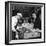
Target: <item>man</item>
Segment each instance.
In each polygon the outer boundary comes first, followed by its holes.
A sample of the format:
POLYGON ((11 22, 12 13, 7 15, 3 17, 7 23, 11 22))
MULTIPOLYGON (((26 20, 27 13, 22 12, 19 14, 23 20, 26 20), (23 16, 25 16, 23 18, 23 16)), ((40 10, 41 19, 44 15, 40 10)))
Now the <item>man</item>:
POLYGON ((40 18, 36 16, 36 13, 33 13, 32 16, 34 19, 34 28, 37 30, 41 30, 41 22, 40 18))
POLYGON ((17 26, 18 21, 22 16, 22 14, 21 13, 17 13, 17 15, 13 16, 12 19, 12 31, 15 32, 16 32, 16 38, 18 38, 18 34, 15 28, 16 24, 17 26))

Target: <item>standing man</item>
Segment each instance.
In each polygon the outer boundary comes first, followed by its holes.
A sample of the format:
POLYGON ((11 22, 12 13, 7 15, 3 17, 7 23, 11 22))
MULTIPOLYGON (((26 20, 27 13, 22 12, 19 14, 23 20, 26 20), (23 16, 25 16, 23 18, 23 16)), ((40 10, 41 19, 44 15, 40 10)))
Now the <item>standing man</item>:
POLYGON ((21 13, 17 13, 17 15, 13 16, 12 19, 12 31, 15 32, 16 32, 16 36, 15 36, 18 40, 18 32, 16 31, 15 26, 17 25, 18 21, 22 16, 22 14, 21 13))
POLYGON ((34 28, 37 30, 41 30, 41 22, 40 17, 37 17, 36 13, 33 13, 32 16, 34 19, 34 28))

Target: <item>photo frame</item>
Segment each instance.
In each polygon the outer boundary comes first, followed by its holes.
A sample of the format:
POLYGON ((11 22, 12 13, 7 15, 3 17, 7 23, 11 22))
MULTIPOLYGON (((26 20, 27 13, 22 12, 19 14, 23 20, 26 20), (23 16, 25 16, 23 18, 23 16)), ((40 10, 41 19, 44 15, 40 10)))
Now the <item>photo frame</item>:
MULTIPOLYGON (((7 2, 5 2, 5 44, 7 44, 7 45, 13 45, 13 44, 44 43, 45 42, 45 3, 34 3, 34 2, 16 2, 16 1, 14 2, 14 1, 7 1, 7 2), (21 34, 20 36, 18 35, 18 38, 16 38, 16 31, 14 31, 12 30, 13 27, 12 27, 14 24, 12 25, 13 22, 16 21, 16 19, 14 19, 14 16, 17 16, 18 14, 23 16, 22 19, 23 22, 22 23, 25 24, 24 26, 22 26, 23 29, 19 32, 19 29, 15 27, 15 29, 17 29, 18 32, 20 33, 17 33, 17 34, 21 34), (36 20, 36 22, 34 20, 35 20, 35 17, 33 18, 33 16, 34 14, 33 13, 35 13, 37 19, 38 18, 38 20, 36 20), (25 33, 29 31, 30 33, 25 33), (26 31, 22 30, 25 29, 26 31), (33 25, 35 25, 34 28, 33 25), (31 30, 28 30, 30 28, 31 30), (30 24, 28 24, 30 22, 30 24), (27 25, 29 25, 28 27, 27 25), (23 34, 22 32, 24 32, 23 34), (21 35, 23 36, 21 37, 21 35), (11 21, 14 20, 14 21, 11 21), (26 19, 26 18, 28 18, 26 19), (41 18, 39 19, 39 18, 41 18), (27 20, 25 21, 25 20, 27 20), (30 21, 30 20, 32 20, 30 21), (39 21, 37 22, 37 21, 39 21), (34 23, 32 24, 32 23, 34 23), (40 25, 42 25, 40 26, 40 25), (31 30, 33 30, 31 31, 31 30), (23 31, 21 32, 21 31, 23 31), (32 31, 34 31, 32 32, 32 31), (40 16, 40 17, 39 16, 40 16), (30 19, 29 18, 30 18, 30 19), (29 19, 29 20, 28 20, 29 19), (29 22, 28 21, 29 21, 29 22), (26 24, 25 24, 26 23, 26 24), (26 25, 27 24, 27 25, 26 25), (25 25, 26 25, 26 26, 25 25), (38 25, 39 25, 39 26, 38 25), (24 28, 23 28, 24 27, 24 28), (27 31, 28 30, 28 31, 27 31), (20 32, 21 32, 21 33, 20 32), (22 34, 21 33, 22 33, 22 34)), ((15 18, 16 18, 16 17, 15 18)), ((18 20, 18 19, 17 20, 18 20)), ((20 21, 21 22, 21 21, 20 21)))

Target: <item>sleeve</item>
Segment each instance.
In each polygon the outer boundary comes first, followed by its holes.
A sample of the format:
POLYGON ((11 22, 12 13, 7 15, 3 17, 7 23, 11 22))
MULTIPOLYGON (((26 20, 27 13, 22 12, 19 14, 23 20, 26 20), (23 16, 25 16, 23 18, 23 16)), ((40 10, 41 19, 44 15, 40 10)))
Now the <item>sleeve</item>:
POLYGON ((12 18, 12 30, 15 31, 16 31, 15 27, 17 23, 17 18, 13 17, 12 18))

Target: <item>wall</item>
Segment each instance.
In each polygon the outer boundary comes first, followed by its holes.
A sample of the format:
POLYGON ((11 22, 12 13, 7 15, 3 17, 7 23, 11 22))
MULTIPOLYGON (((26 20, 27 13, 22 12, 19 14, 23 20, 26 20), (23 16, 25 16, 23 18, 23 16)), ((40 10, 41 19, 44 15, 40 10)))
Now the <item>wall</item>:
MULTIPOLYGON (((4 41, 5 41, 5 37, 4 36, 5 36, 5 25, 4 24, 5 24, 5 1, 7 1, 7 0, 0 0, 0 46, 5 46, 4 42, 5 43, 4 41)), ((40 2, 41 3, 42 2, 42 3, 46 3, 46 0, 17 0, 17 1, 25 1, 25 2, 40 2)), ((46 43, 34 44, 33 45, 32 44, 24 44, 24 45, 20 45, 20 46, 45 46, 46 45, 46 43)), ((45 14, 45 20, 46 20, 46 14, 45 14)), ((12 0, 12 1, 15 1, 15 0, 12 0)), ((45 25, 45 28, 46 28, 46 25, 45 25)), ((46 8, 45 11, 46 11, 46 8)), ((45 21, 46 24, 46 21, 45 21)), ((9 1, 9 0, 8 0, 9 1)), ((11 0, 10 0, 11 1, 11 0)), ((46 29, 45 29, 46 30, 46 29)))

